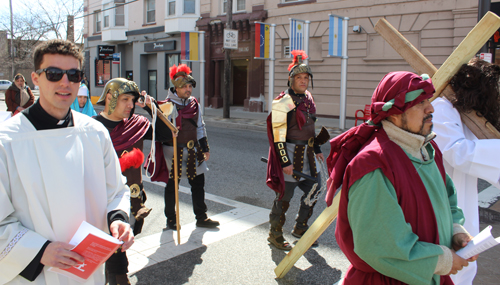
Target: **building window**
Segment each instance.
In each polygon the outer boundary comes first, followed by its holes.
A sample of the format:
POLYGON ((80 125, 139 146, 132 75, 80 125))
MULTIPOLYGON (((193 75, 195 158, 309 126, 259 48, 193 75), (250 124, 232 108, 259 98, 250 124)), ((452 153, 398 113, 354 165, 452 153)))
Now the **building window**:
POLYGON ((155 21, 155 0, 146 0, 146 23, 154 23, 155 21))
POLYGON ((96 59, 95 64, 95 86, 104 86, 111 78, 111 61, 109 60, 100 60, 96 59))
POLYGON ((166 68, 165 73, 165 89, 168 89, 173 86, 171 83, 169 73, 169 68, 175 64, 176 65, 178 65, 180 62, 180 53, 176 53, 174 54, 166 54, 165 59, 166 59, 166 63, 165 68, 166 68))
POLYGON ((184 14, 194 14, 195 12, 195 0, 184 0, 184 14))
POLYGON ((109 18, 110 12, 109 8, 111 7, 110 4, 107 4, 103 6, 103 12, 104 24, 104 28, 110 27, 109 26, 109 18))
POLYGON ((94 11, 95 27, 95 33, 101 33, 101 11, 96 11, 95 13, 94 11))
POLYGON ((237 5, 236 10, 237 11, 244 11, 245 9, 246 1, 244 0, 236 0, 237 5))
POLYGON ((115 12, 115 26, 124 26, 125 24, 125 8, 123 4, 121 5, 116 5, 115 12))
POLYGON ((175 8, 176 0, 168 0, 168 15, 171 16, 175 15, 175 8))
MULTIPOLYGON (((246 1, 244 0, 233 0, 233 5, 232 10, 233 12, 244 11, 245 9, 246 1)), ((226 12, 227 0, 223 0, 223 5, 222 10, 224 15, 226 12)))

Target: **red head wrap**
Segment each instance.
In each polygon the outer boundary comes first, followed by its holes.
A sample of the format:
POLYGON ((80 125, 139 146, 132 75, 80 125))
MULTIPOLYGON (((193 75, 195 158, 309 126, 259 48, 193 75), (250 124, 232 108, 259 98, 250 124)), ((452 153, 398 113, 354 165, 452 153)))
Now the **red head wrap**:
POLYGON ((336 190, 342 185, 344 172, 349 163, 359 151, 362 146, 369 140, 377 128, 380 128, 380 122, 393 114, 401 114, 413 106, 426 99, 431 98, 435 90, 430 79, 425 80, 421 77, 413 73, 400 71, 387 74, 380 82, 372 95, 371 114, 371 122, 362 124, 334 138, 330 141, 331 147, 331 151, 327 160, 328 170, 330 174, 331 183, 329 183, 326 198, 327 206, 331 205, 336 190), (416 91, 416 98, 412 98, 408 101, 406 94, 413 91, 416 91))

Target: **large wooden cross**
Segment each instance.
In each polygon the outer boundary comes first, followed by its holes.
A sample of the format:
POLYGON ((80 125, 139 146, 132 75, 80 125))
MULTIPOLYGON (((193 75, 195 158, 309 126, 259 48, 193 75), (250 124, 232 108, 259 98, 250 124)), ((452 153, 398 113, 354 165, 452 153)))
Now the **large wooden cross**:
MULTIPOLYGON (((410 65, 418 74, 427 73, 432 79, 436 91, 432 100, 441 95, 449 99, 453 99, 455 95, 448 83, 461 66, 469 61, 488 40, 500 27, 500 18, 493 13, 488 12, 469 33, 466 37, 444 63, 438 71, 420 52, 383 18, 378 21, 374 28, 410 65)), ((331 206, 326 208, 315 221, 293 248, 285 257, 275 269, 275 273, 278 278, 282 278, 292 268, 295 263, 311 246, 337 217, 341 192, 340 190, 335 197, 331 206)), ((480 139, 485 139, 500 138, 500 133, 483 117, 477 116, 476 112, 470 112, 468 113, 461 113, 461 119, 472 132, 480 139)))

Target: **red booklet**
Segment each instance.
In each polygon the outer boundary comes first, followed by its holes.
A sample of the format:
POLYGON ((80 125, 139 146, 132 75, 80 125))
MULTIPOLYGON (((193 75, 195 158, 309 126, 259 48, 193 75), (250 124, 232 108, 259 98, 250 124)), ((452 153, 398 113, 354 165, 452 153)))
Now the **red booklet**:
POLYGON ((76 246, 71 250, 86 258, 84 262, 68 269, 50 268, 49 270, 62 274, 76 280, 84 282, 88 278, 119 248, 122 242, 115 238, 91 225, 84 221, 69 243, 76 246))

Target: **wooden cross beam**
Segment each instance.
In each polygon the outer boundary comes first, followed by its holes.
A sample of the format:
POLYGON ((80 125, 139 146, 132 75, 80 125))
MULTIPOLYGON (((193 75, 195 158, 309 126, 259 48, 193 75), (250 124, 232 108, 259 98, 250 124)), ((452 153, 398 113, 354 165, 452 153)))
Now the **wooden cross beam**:
MULTIPOLYGON (((443 96, 452 101, 455 97, 454 91, 448 83, 462 65, 467 63, 487 41, 500 27, 500 18, 492 12, 488 12, 453 52, 438 70, 408 41, 391 25, 385 19, 381 18, 376 24, 374 28, 410 65, 418 74, 427 73, 432 79, 436 91, 431 101, 439 96, 443 96)), ((483 117, 478 117, 475 111, 461 114, 461 118, 465 125, 480 139, 500 139, 500 133, 483 117)))
MULTIPOLYGON (((500 27, 500 18, 489 11, 467 36, 438 70, 410 43, 393 27, 383 18, 379 20, 375 26, 375 30, 413 67, 418 74, 426 73, 432 76, 432 80, 436 90, 435 96, 432 100, 441 94, 449 98, 454 98, 454 93, 450 86, 448 86, 449 81, 463 64, 468 62, 487 41, 500 27)), ((332 205, 324 210, 293 248, 274 270, 277 277, 282 279, 295 263, 311 246, 337 217, 341 191, 339 191, 333 201, 332 205)), ((480 139, 493 138, 500 138, 500 133, 488 122, 483 118, 477 116, 475 112, 471 112, 467 114, 461 114, 462 119, 469 129, 480 139)))

